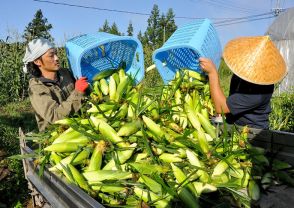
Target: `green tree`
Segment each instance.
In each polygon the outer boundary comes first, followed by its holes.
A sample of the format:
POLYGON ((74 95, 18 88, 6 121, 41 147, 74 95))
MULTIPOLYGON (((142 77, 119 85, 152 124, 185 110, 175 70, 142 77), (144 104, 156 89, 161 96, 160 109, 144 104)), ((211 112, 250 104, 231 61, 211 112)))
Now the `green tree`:
POLYGON ((160 32, 159 41, 162 46, 166 40, 174 33, 177 28, 176 24, 175 23, 175 19, 174 21, 175 14, 174 14, 172 9, 170 8, 167 13, 166 15, 162 14, 159 21, 160 28, 160 32))
POLYGON ((137 37, 143 45, 145 45, 144 36, 142 34, 141 30, 140 30, 137 36, 137 37))
POLYGON ((119 31, 117 26, 115 22, 114 22, 111 27, 109 33, 116 35, 121 35, 121 33, 119 31))
POLYGON ((153 50, 160 46, 160 25, 159 23, 160 19, 159 14, 159 10, 158 5, 155 4, 152 9, 151 14, 147 21, 148 23, 148 25, 144 35, 148 44, 152 47, 153 50))
POLYGON ((127 33, 128 36, 133 36, 133 26, 131 21, 130 21, 128 26, 127 33))
POLYGON ((24 31, 24 33, 22 37, 28 42, 32 40, 33 39, 42 37, 52 41, 54 40, 50 33, 48 32, 52 29, 52 25, 48 23, 48 22, 47 18, 44 17, 42 12, 40 8, 36 13, 35 12, 34 18, 26 27, 24 31))
POLYGON ((167 13, 165 19, 165 41, 176 31, 177 27, 175 23, 175 15, 172 9, 170 8, 167 13))
POLYGON ((106 19, 102 27, 103 28, 99 28, 99 32, 108 32, 109 33, 111 28, 110 28, 109 24, 107 20, 106 19))

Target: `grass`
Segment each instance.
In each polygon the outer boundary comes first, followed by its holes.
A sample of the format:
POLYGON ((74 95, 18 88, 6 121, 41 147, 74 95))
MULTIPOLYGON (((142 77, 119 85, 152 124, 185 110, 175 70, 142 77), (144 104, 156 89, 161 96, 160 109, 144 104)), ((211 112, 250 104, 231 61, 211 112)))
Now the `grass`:
POLYGON ((37 129, 35 118, 28 99, 21 102, 10 103, 4 106, 0 107, 0 151, 2 156, 0 156, 0 170, 4 171, 9 174, 0 180, 0 206, 7 207, 13 207, 20 203, 24 203, 28 199, 28 195, 27 182, 24 177, 24 173, 21 161, 8 159, 7 157, 20 153, 18 134, 18 128, 21 127, 25 132, 29 132, 37 129))

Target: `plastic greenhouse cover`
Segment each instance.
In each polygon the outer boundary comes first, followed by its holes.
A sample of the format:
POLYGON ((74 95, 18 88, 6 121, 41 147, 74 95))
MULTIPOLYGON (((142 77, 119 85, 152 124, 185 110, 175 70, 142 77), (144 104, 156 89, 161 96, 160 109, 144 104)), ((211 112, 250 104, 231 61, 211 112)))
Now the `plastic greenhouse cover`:
POLYGON ((272 39, 279 50, 285 61, 287 66, 288 72, 287 76, 285 77, 279 86, 278 93, 280 93, 293 90, 294 88, 294 52, 294 8, 289 8, 291 9, 288 9, 278 17, 277 18, 268 29, 268 30, 265 35, 270 35, 271 39, 272 39))

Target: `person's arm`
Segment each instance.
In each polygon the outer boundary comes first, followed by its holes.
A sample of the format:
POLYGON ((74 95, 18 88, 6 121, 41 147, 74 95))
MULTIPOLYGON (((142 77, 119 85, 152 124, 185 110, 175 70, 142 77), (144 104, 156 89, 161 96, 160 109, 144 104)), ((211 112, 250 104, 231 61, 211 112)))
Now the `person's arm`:
POLYGON ((85 78, 81 78, 75 82, 75 89, 72 91, 67 99, 60 103, 52 96, 52 92, 45 86, 40 84, 36 84, 29 87, 30 100, 33 108, 37 114, 49 123, 52 123, 58 120, 62 119, 71 114, 77 112, 81 108, 85 90, 89 86, 85 78))
POLYGON ((209 80, 210 91, 212 100, 215 106, 216 113, 220 114, 223 113, 229 113, 230 111, 227 104, 225 95, 224 94, 220 86, 220 83, 216 67, 215 66, 211 60, 206 58, 201 57, 200 59, 199 57, 199 62, 202 70, 207 73, 209 80))

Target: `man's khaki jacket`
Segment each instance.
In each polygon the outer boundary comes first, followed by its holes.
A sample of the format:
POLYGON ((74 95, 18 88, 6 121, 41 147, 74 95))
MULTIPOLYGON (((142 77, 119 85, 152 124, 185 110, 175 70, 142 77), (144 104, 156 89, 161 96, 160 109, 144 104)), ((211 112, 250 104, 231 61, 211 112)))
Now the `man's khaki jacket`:
POLYGON ((82 104, 83 94, 75 90, 74 87, 75 80, 67 69, 60 69, 57 73, 57 80, 52 80, 41 77, 36 78, 36 77, 31 78, 29 82, 29 96, 33 109, 34 109, 37 122, 40 131, 44 131, 46 127, 56 121, 64 118, 76 112, 80 109, 82 104))

